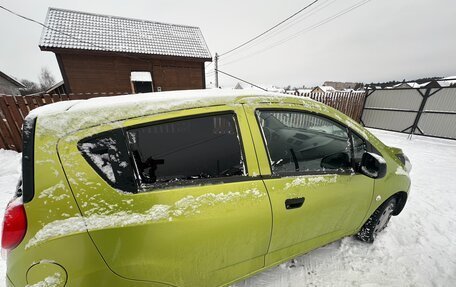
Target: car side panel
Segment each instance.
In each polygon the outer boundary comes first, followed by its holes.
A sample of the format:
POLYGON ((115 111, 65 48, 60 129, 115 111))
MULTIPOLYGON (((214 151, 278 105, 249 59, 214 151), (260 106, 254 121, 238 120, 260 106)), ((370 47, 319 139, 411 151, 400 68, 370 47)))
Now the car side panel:
MULTIPOLYGON (((372 196, 373 180, 360 175, 334 175, 305 176, 289 177, 264 180, 271 198, 274 217, 274 226, 269 253, 285 248, 328 234, 349 234, 354 232, 361 224, 368 210, 372 196), (286 209, 285 200, 294 198, 305 198, 302 208, 286 209)), ((271 260, 280 260, 279 257, 271 260)))
POLYGON ((320 110, 304 109, 299 106, 268 104, 260 106, 245 106, 246 111, 259 160, 263 178, 270 196, 273 212, 273 230, 269 253, 266 258, 266 265, 281 261, 285 257, 289 257, 323 245, 342 236, 354 233, 362 223, 366 215, 372 200, 374 180, 360 174, 330 174, 294 176, 272 176, 268 156, 255 113, 255 108, 279 108, 284 111, 288 108, 296 110, 309 111, 326 115, 331 115, 320 110), (294 198, 305 198, 302 207, 294 209, 286 209, 285 200, 294 198))
POLYGON ((177 286, 218 286, 264 267, 264 259, 270 240, 272 217, 268 195, 261 178, 253 176, 259 172, 252 142, 242 107, 235 108, 244 149, 249 176, 238 182, 221 183, 156 190, 135 194, 125 193, 114 189, 97 174, 82 156, 76 146, 77 141, 89 135, 121 126, 128 126, 185 116, 227 111, 232 111, 233 107, 213 107, 201 109, 196 109, 128 120, 124 122, 77 132, 60 142, 59 150, 66 173, 82 213, 88 224, 89 234, 109 267, 116 273, 123 277, 136 280, 155 281, 177 286))

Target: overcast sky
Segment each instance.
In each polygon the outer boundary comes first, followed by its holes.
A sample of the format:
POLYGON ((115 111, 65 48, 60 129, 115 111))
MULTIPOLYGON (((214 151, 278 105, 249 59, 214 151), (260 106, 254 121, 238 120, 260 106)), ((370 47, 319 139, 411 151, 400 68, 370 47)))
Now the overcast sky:
MULTIPOLYGON (((266 86, 275 85, 310 86, 321 84, 326 80, 343 81, 373 82, 435 76, 456 76, 456 0, 372 0, 346 14, 318 27, 316 25, 364 0, 320 0, 316 4, 287 25, 243 48, 220 58, 219 69, 257 84, 266 86)), ((313 1, 284 0, 280 1, 248 0, 195 0, 191 1, 165 0, 80 0, 76 1, 58 0, 23 1, 13 0, 0 0, 0 5, 41 22, 45 21, 48 7, 53 7, 163 22, 196 26, 200 27, 212 54, 225 52, 264 31, 313 1)), ((0 9, 0 70, 19 79, 37 80, 41 67, 48 66, 57 79, 62 78, 53 52, 41 52, 38 45, 42 30, 42 26, 26 21, 0 9)), ((237 81, 221 75, 220 84, 224 87, 234 86, 237 81)), ((213 82, 212 63, 208 69, 207 83, 213 82)))

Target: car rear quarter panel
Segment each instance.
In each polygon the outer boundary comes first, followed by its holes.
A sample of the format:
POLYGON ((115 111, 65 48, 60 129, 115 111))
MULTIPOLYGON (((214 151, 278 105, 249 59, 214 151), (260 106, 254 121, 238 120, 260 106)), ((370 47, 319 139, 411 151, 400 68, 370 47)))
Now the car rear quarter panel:
MULTIPOLYGON (((110 271, 99 255, 88 234, 82 221, 68 220, 70 218, 77 218, 81 216, 61 166, 56 149, 59 135, 47 130, 38 118, 35 139, 35 163, 34 170, 35 174, 34 197, 30 202, 24 204, 28 220, 27 232, 21 244, 7 254, 7 275, 13 286, 25 286, 29 283, 26 276, 30 267, 39 262, 54 262, 64 267, 68 274, 68 281, 66 286, 164 286, 160 284, 149 283, 145 284, 140 282, 123 279, 110 271)), ((43 272, 42 279, 54 275, 43 272)))

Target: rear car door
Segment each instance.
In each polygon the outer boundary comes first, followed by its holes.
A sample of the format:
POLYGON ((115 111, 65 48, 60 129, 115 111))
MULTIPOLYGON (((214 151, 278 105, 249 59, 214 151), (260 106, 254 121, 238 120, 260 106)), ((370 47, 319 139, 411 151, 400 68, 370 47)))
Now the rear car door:
MULTIPOLYGON (((269 253, 266 259, 266 264, 271 264, 322 245, 346 235, 353 233, 361 224, 369 207, 372 197, 374 180, 354 172, 355 158, 352 147, 351 130, 332 119, 326 114, 320 114, 316 111, 309 111, 298 105, 285 107, 277 104, 269 104, 257 108, 250 106, 246 107, 253 138, 260 139, 255 141, 260 164, 261 173, 270 196, 273 212, 273 229, 269 253)), ((362 153, 358 151, 355 157, 359 158, 362 153)), ((358 144, 358 150, 364 148, 358 144)))
POLYGON ((265 186, 259 177, 254 177, 259 171, 253 144, 242 106, 226 107, 220 106, 167 113, 128 120, 77 132, 59 143, 58 149, 67 177, 84 218, 90 235, 105 261, 114 272, 126 278, 159 282, 177 286, 212 286, 228 282, 262 268, 270 241, 272 217, 269 200, 265 186))

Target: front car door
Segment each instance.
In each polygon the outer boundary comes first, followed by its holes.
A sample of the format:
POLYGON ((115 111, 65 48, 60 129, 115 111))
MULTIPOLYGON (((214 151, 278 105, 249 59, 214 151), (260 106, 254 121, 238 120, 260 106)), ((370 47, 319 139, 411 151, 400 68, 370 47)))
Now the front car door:
POLYGON ((61 141, 58 148, 64 168, 92 239, 109 267, 116 273, 126 278, 167 283, 174 286, 212 286, 228 282, 255 271, 263 267, 270 239, 272 218, 269 198, 261 178, 252 176, 259 174, 259 170, 253 144, 242 106, 227 107, 221 106, 166 113, 128 120, 78 132, 61 141))
POLYGON ((250 127, 255 141, 260 164, 261 173, 270 196, 273 210, 273 231, 268 255, 266 259, 266 266, 325 244, 341 237, 352 233, 361 225, 372 199, 374 180, 355 172, 355 165, 358 161, 364 147, 359 142, 356 156, 352 147, 352 132, 345 126, 329 117, 330 113, 319 110, 306 109, 298 105, 289 105, 285 108, 278 104, 266 104, 260 107, 246 106, 250 127))

